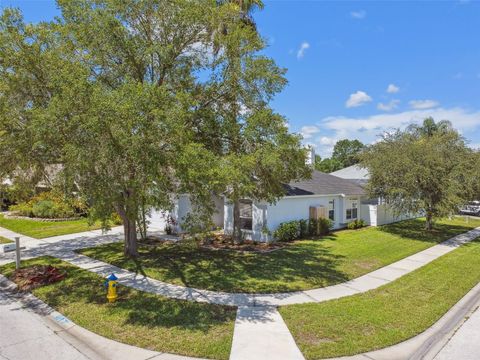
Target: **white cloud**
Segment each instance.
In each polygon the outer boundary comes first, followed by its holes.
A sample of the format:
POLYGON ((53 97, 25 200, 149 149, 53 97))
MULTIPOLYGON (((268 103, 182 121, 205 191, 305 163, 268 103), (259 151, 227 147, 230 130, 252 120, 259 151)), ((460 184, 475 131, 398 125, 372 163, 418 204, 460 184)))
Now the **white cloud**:
MULTIPOLYGON (((468 140, 470 134, 477 134, 480 130, 480 110, 474 111, 458 107, 454 108, 441 108, 417 110, 411 110, 395 113, 383 113, 374 115, 359 117, 331 116, 323 119, 316 125, 324 135, 308 141, 316 145, 316 152, 323 157, 329 157, 337 140, 342 139, 358 139, 366 144, 371 144, 380 140, 380 135, 398 128, 403 129, 407 126, 413 123, 419 124, 427 117, 432 116, 436 121, 443 120, 448 120, 452 122, 453 127, 461 133, 466 135, 468 140)), ((479 148, 478 138, 471 137, 470 140, 475 140, 470 146, 474 148, 479 148)))
POLYGON ((386 93, 395 93, 399 92, 400 88, 397 86, 393 84, 389 84, 386 91, 388 92, 386 93))
POLYGON ((350 12, 350 16, 355 19, 363 19, 365 18, 367 14, 365 10, 360 10, 358 11, 352 11, 350 12))
POLYGON ((434 100, 427 99, 425 100, 413 100, 409 102, 409 104, 411 107, 411 108, 419 110, 424 109, 428 109, 433 108, 439 106, 439 104, 438 102, 434 100))
POLYGON ((297 58, 300 59, 304 57, 305 53, 306 50, 310 48, 310 44, 307 42, 303 42, 300 46, 300 47, 297 52, 297 58))
POLYGON ((377 105, 377 109, 384 111, 391 111, 398 107, 398 105, 400 102, 400 100, 396 99, 394 99, 387 103, 378 103, 377 105))
POLYGON ((316 140, 322 145, 331 146, 333 147, 336 143, 338 140, 335 138, 323 136, 316 140))
POLYGON ((316 126, 303 126, 300 132, 304 139, 308 139, 312 138, 313 135, 319 132, 320 129, 316 126))
POLYGON ((344 105, 348 108, 357 107, 365 104, 372 101, 372 99, 366 92, 362 91, 357 91, 349 96, 349 98, 344 105))

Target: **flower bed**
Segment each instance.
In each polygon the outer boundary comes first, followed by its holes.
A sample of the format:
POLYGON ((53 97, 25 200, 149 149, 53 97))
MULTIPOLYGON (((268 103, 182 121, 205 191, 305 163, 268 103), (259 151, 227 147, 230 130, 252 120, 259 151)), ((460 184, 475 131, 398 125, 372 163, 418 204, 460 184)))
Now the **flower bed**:
POLYGON ((16 215, 12 212, 8 212, 3 214, 6 219, 18 219, 35 221, 44 222, 59 222, 70 221, 79 220, 83 217, 77 216, 78 217, 62 218, 41 218, 24 216, 16 215))

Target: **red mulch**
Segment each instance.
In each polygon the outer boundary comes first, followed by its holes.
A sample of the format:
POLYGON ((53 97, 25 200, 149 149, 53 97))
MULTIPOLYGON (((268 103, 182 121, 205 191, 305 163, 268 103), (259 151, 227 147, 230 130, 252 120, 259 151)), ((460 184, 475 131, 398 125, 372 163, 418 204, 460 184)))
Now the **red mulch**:
POLYGON ((40 286, 54 283, 59 281, 65 278, 67 272, 62 272, 57 268, 50 265, 35 265, 33 266, 19 269, 14 272, 11 277, 11 280, 17 284, 19 290, 24 291, 29 291, 40 286))

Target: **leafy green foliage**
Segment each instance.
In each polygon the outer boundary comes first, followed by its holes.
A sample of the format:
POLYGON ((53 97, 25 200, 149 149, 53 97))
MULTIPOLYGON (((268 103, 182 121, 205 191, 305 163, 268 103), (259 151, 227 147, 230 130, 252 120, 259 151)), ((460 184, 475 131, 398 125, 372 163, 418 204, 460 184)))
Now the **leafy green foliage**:
POLYGON ((338 160, 342 165, 343 167, 347 167, 355 164, 359 162, 358 154, 365 149, 365 145, 357 139, 353 140, 344 139, 336 142, 334 146, 332 155, 332 159, 338 160))
POLYGON ((82 199, 76 198, 66 198, 57 191, 49 191, 47 192, 43 192, 35 196, 31 199, 29 201, 10 206, 10 210, 22 216, 54 219, 61 218, 68 218, 78 216, 85 216, 87 213, 87 205, 82 199))
POLYGON ((347 226, 348 229, 352 230, 361 228, 365 226, 365 221, 361 219, 356 219, 356 220, 349 222, 347 226))
POLYGON ((273 233, 274 238, 280 241, 291 241, 304 238, 308 236, 318 236, 327 235, 333 227, 333 223, 330 219, 322 218, 317 219, 303 220, 297 220, 286 222, 281 223, 277 229, 273 233))
POLYGON ((315 160, 315 169, 323 172, 330 173, 355 164, 359 162, 359 154, 365 149, 365 145, 358 140, 352 140, 344 139, 336 142, 333 151, 331 158, 326 158, 322 160, 320 156, 316 155, 315 160))
POLYGON ((370 176, 368 191, 374 197, 383 197, 396 213, 425 213, 427 218, 426 228, 431 229, 434 218, 450 215, 456 213, 459 207, 472 197, 474 190, 478 188, 478 167, 478 155, 465 145, 464 139, 457 131, 446 125, 438 126, 426 118, 423 127, 411 127, 403 131, 398 131, 384 136, 383 140, 365 150, 361 155, 362 165, 368 169, 370 176))
POLYGON ((298 239, 300 236, 300 225, 299 221, 288 221, 290 222, 285 222, 281 223, 278 227, 273 233, 274 238, 278 240, 279 241, 292 241, 298 239))
POLYGON ((321 218, 317 219, 309 219, 309 223, 308 227, 310 236, 321 236, 326 235, 330 232, 333 227, 333 223, 330 219, 326 218, 321 218))
MULTIPOLYGON (((5 9, 0 20, 0 57, 2 61, 0 72, 0 177, 21 171, 32 184, 44 175, 49 164, 61 164, 61 183, 66 192, 80 192, 92 205, 90 213, 107 227, 112 212, 116 211, 122 219, 125 230, 125 253, 135 258, 137 251, 137 226, 151 209, 171 210, 176 194, 189 193, 196 210, 194 222, 205 222, 213 212, 212 194, 226 194, 235 202, 244 197, 272 202, 283 195, 282 182, 309 175, 299 137, 288 133, 284 117, 273 112, 267 104, 286 84, 285 71, 260 52, 266 46, 254 26, 246 26, 253 7, 262 7, 261 1, 224 2, 177 0, 128 1, 96 0, 76 1, 58 0, 61 16, 58 21, 27 25, 17 10, 5 9)), ((41 211, 47 212, 48 205, 43 203, 41 211)))

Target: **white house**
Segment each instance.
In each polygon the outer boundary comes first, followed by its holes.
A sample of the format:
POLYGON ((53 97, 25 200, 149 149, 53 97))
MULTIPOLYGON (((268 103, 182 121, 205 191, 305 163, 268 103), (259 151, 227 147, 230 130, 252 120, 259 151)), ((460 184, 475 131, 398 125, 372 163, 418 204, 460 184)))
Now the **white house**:
MULTIPOLYGON (((381 225, 414 217, 410 215, 395 216, 381 200, 368 198, 364 189, 369 177, 367 171, 357 166, 353 166, 331 174, 314 171, 311 179, 296 181, 284 185, 286 195, 273 204, 245 199, 241 201, 240 212, 241 228, 246 240, 265 241, 271 240, 271 233, 279 227, 280 223, 294 220, 309 219, 311 207, 319 208, 332 220, 334 229, 340 229, 346 227, 348 223, 357 219, 363 219, 367 225, 374 226, 381 225)), ((216 227, 223 228, 226 233, 233 233, 233 204, 223 197, 212 197, 216 210, 212 220, 216 227)), ((182 220, 192 210, 189 195, 180 195, 177 200, 174 209, 170 214, 179 223, 175 229, 178 233, 182 231, 182 220)), ((164 227, 164 221, 159 214, 154 214, 151 220, 155 228, 164 227)))
MULTIPOLYGON (((344 228, 351 221, 360 218, 360 202, 365 193, 362 187, 350 181, 314 170, 311 179, 294 182, 285 185, 285 196, 273 204, 248 200, 242 200, 240 212, 242 230, 246 239, 258 241, 265 241, 269 239, 268 232, 272 232, 283 222, 303 219, 308 220, 310 207, 323 207, 327 216, 333 221, 334 229, 344 228)), ((224 210, 224 231, 230 234, 233 230, 233 205, 226 200, 224 210)))

